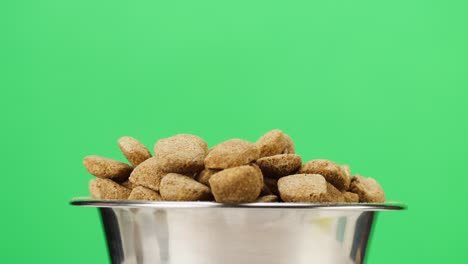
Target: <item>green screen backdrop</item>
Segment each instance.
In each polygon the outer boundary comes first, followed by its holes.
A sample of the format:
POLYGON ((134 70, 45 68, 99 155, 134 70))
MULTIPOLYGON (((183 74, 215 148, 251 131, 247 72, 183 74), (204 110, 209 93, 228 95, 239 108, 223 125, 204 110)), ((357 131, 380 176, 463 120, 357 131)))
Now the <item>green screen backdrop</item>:
POLYGON ((151 148, 157 139, 179 133, 192 133, 202 136, 211 146, 234 136, 253 141, 270 129, 279 128, 292 136, 303 159, 325 158, 351 165, 352 172, 377 178, 385 189, 389 200, 405 202, 410 208, 402 212, 387 212, 379 215, 369 250, 368 263, 465 263, 468 257, 467 201, 468 127, 468 2, 463 0, 355 1, 192 1, 50 0, 36 1, 19 0, 0 2, 0 99, 2 186, 0 257, 2 263, 108 263, 106 245, 96 209, 71 207, 68 203, 72 197, 88 195, 87 184, 91 178, 82 166, 82 158, 91 153, 124 160, 115 141, 124 134, 134 136, 151 148))

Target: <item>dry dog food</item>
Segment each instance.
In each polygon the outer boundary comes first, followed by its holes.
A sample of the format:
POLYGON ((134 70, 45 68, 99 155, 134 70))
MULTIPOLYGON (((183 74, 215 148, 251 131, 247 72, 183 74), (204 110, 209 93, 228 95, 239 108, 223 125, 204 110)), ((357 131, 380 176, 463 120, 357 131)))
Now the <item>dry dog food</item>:
POLYGON ((283 177, 278 180, 278 187, 282 200, 286 202, 300 202, 304 203, 317 202, 322 202, 323 197, 327 194, 327 183, 325 179, 322 175, 314 174, 297 174, 283 177))
POLYGON ((225 169, 229 168, 248 164, 258 159, 259 155, 259 150, 257 146, 247 141, 239 139, 232 139, 221 143, 213 147, 208 154, 205 159, 205 167, 212 169, 225 169))
POLYGON ((157 157, 153 157, 143 162, 138 166, 134 169, 129 178, 129 180, 133 185, 146 187, 159 192, 159 188, 162 177, 168 173, 163 170, 161 163, 157 157))
POLYGON ((285 134, 286 142, 286 146, 282 153, 285 154, 294 154, 295 152, 295 147, 294 142, 293 142, 291 137, 290 136, 285 134))
POLYGON ((331 184, 328 181, 327 184, 327 190, 326 194, 322 197, 321 202, 330 203, 341 203, 345 202, 345 199, 343 193, 341 192, 331 184))
POLYGON ((92 198, 96 199, 109 200, 120 200, 127 199, 130 194, 131 190, 127 188, 122 186, 115 182, 109 179, 95 178, 97 179, 92 179, 89 183, 89 190, 92 198))
POLYGON ((275 195, 267 195, 263 196, 260 196, 255 202, 263 203, 274 202, 278 202, 278 197, 275 195))
POLYGON ((174 173, 170 173, 165 175, 161 181, 160 188, 160 193, 163 199, 167 201, 188 201, 207 200, 211 200, 211 195, 210 188, 198 182, 192 178, 188 176, 183 175, 174 173))
POLYGON ((247 165, 226 169, 213 175, 209 181, 213 195, 217 202, 230 203, 243 203, 254 202, 259 197, 263 184, 263 177, 260 171, 252 166, 247 165))
POLYGON ((128 180, 127 180, 123 182, 122 181, 121 185, 129 189, 135 189, 133 188, 137 187, 139 186, 133 183, 128 180))
POLYGON ((352 178, 351 184, 350 191, 357 194, 359 197, 359 202, 374 203, 385 202, 385 196, 382 187, 372 178, 365 178, 359 175, 357 175, 352 178))
POLYGON ((158 140, 154 146, 154 155, 137 139, 127 136, 118 139, 118 146, 130 164, 98 156, 85 156, 83 163, 88 172, 97 177, 89 182, 89 190, 92 198, 106 200, 187 201, 214 201, 222 203, 281 202, 320 203, 378 203, 385 202, 385 196, 382 187, 373 179, 351 174, 349 165, 340 165, 330 160, 320 159, 311 160, 303 164, 301 157, 295 153, 295 146, 290 136, 277 129, 265 133, 254 143, 239 139, 227 140, 209 149, 207 143, 200 137, 188 134, 181 134, 158 140))
POLYGON ((214 174, 220 171, 221 170, 211 169, 205 169, 199 173, 196 177, 196 180, 201 183, 210 187, 209 180, 213 174, 214 174))
POLYGON ((185 174, 186 173, 197 173, 204 169, 204 160, 208 151, 207 143, 202 139, 196 136, 187 134, 180 134, 169 138, 159 140, 154 147, 155 158, 158 159, 162 167, 167 171, 185 174))
POLYGON ((357 203, 359 202, 359 198, 358 194, 347 191, 345 192, 343 192, 343 197, 344 195, 345 202, 352 203, 357 203))
POLYGON ((134 138, 128 136, 124 136, 118 140, 118 144, 120 149, 126 158, 134 168, 144 161, 152 157, 150 152, 141 142, 134 138))
POLYGON ((280 130, 276 129, 271 131, 270 131, 257 140, 256 144, 260 151, 260 157, 264 157, 271 156, 284 153, 294 153, 294 145, 292 142, 291 138, 290 138, 280 130))
POLYGON ((138 187, 133 188, 128 198, 130 200, 145 200, 156 201, 160 201, 162 200, 161 196, 157 192, 145 187, 141 186, 136 186, 138 187))
POLYGON ((278 178, 285 176, 294 174, 300 169, 302 164, 302 160, 300 156, 293 154, 281 154, 272 156, 260 158, 256 162, 265 177, 278 178))
POLYGON ((132 171, 132 167, 122 162, 102 157, 98 156, 88 156, 84 158, 83 163, 88 172, 96 177, 110 179, 116 182, 122 182, 126 180, 129 176, 132 171))
POLYGON ((301 169, 300 168, 300 173, 315 174, 319 174, 323 176, 326 180, 332 184, 341 191, 349 189, 350 179, 346 171, 341 167, 335 163, 331 161, 327 160, 311 160, 303 165, 301 169))

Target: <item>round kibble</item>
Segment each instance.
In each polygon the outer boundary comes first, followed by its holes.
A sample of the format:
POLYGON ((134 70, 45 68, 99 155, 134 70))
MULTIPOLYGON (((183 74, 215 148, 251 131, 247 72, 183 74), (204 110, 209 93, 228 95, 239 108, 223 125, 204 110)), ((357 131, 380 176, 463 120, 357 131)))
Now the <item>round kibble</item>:
POLYGON ((160 161, 155 157, 151 157, 153 158, 148 159, 135 168, 129 177, 129 181, 135 185, 139 186, 143 186, 151 189, 157 191, 159 190, 161 180, 163 176, 167 174, 162 168, 160 161))
POLYGON ((327 183, 325 179, 322 175, 314 174, 297 174, 283 177, 278 180, 278 187, 280 194, 282 200, 286 202, 293 202, 314 203, 321 202, 323 198, 327 193, 327 183))
POLYGON ((285 154, 295 154, 295 147, 294 143, 289 135, 285 134, 285 138, 287 143, 285 148, 282 153, 285 154))
POLYGON ((264 195, 266 196, 262 196, 258 198, 255 202, 260 203, 279 202, 278 201, 278 197, 275 195, 264 195))
POLYGON ((246 166, 242 166, 226 169, 213 175, 209 181, 214 197, 217 202, 228 203, 245 203, 254 202, 258 197, 261 191, 263 184, 263 177, 258 169, 248 165, 246 166))
POLYGON ((345 201, 345 199, 342 193, 336 188, 331 184, 327 182, 327 193, 322 197, 321 202, 328 203, 344 203, 345 201))
POLYGON ((299 173, 315 174, 319 174, 323 176, 327 181, 334 185, 338 190, 343 191, 349 189, 350 179, 339 165, 331 161, 327 160, 317 159, 319 160, 312 160, 304 164, 300 170, 299 173))
POLYGON ((359 202, 372 203, 381 203, 385 202, 385 197, 384 192, 382 188, 376 180, 372 178, 367 178, 357 175, 352 178, 350 189, 351 192, 358 194, 359 198, 359 202))
POLYGON ((160 162, 161 166, 165 171, 177 173, 188 174, 200 172, 204 167, 204 160, 208 151, 207 143, 202 139, 196 136, 187 134, 180 134, 175 136, 159 140, 154 147, 154 155, 160 162))
POLYGON ((132 189, 138 186, 139 185, 137 185, 133 183, 128 180, 127 180, 123 182, 122 181, 121 185, 129 189, 132 189))
POLYGON ((84 158, 83 163, 88 172, 96 177, 110 179, 117 182, 123 182, 128 178, 132 171, 132 167, 122 162, 98 156, 88 156, 84 158))
POLYGON ((349 179, 351 178, 351 171, 349 166, 347 165, 342 165, 340 166, 342 170, 349 179))
POLYGON ((205 167, 212 169, 224 169, 248 164, 258 159, 259 155, 259 151, 256 145, 244 140, 238 139, 232 139, 221 143, 213 147, 208 154, 205 159, 205 167))
POLYGON ((92 199, 109 200, 123 200, 128 198, 130 194, 131 190, 120 185, 112 180, 99 178, 94 178, 89 183, 89 189, 92 199))
POLYGON ((133 188, 128 198, 128 200, 140 200, 157 201, 161 201, 162 199, 160 195, 155 191, 148 188, 141 186, 140 186, 133 188))
POLYGON ((196 176, 196 180, 201 183, 209 187, 210 187, 209 180, 213 174, 214 174, 220 171, 221 170, 211 169, 204 169, 196 176))
POLYGON ((257 140, 256 144, 260 151, 260 158, 270 156, 276 155, 284 153, 287 148, 288 153, 289 153, 291 145, 292 140, 290 143, 286 136, 280 129, 276 129, 271 131, 270 131, 265 134, 257 140))
POLYGON ((151 154, 149 150, 139 141, 133 137, 125 136, 118 140, 118 144, 121 151, 129 162, 134 167, 138 166, 139 164, 148 159, 151 158, 151 154))
POLYGON ((358 203, 359 201, 359 197, 356 193, 348 192, 344 192, 343 194, 345 201, 345 202, 350 203, 358 203))
POLYGON ((256 161, 256 163, 260 168, 262 172, 265 177, 275 178, 279 178, 285 176, 294 174, 300 169, 302 164, 302 160, 300 156, 293 154, 281 154, 277 155, 261 158, 256 161))
POLYGON ((210 188, 198 182, 192 178, 188 176, 183 175, 174 173, 170 173, 165 175, 161 181, 160 189, 160 193, 163 200, 170 201, 199 201, 210 200, 211 196, 210 188))

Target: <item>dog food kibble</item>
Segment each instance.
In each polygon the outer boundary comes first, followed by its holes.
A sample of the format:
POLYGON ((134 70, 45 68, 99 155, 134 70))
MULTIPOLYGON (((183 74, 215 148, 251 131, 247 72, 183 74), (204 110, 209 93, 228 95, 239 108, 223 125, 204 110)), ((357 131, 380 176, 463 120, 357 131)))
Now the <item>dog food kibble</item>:
POLYGON ((132 189, 138 186, 139 185, 136 185, 128 180, 127 180, 123 182, 122 181, 121 185, 129 189, 132 189))
POLYGON ((210 187, 209 183, 209 179, 210 179, 212 175, 220 171, 221 170, 209 169, 205 169, 199 173, 196 177, 196 180, 201 183, 209 187, 210 187))
POLYGON ((294 174, 301 168, 302 162, 301 157, 297 155, 293 154, 280 154, 277 155, 261 158, 256 161, 257 165, 259 166, 262 172, 265 177, 278 178, 285 176, 294 174))
POLYGON ((149 150, 141 143, 136 139, 128 136, 124 136, 118 140, 118 144, 121 151, 129 162, 134 167, 138 166, 139 164, 148 159, 151 158, 151 154, 149 150))
POLYGON ((212 169, 225 169, 229 168, 248 164, 258 159, 259 155, 259 150, 256 145, 247 141, 239 139, 232 139, 221 143, 213 147, 208 154, 205 159, 205 167, 212 169))
POLYGON ((282 200, 286 202, 300 202, 304 203, 313 202, 321 202, 324 196, 327 192, 327 183, 325 179, 322 175, 314 174, 297 174, 280 178, 278 181, 278 187, 282 200))
POLYGON ((264 195, 266 196, 262 196, 258 198, 255 202, 263 203, 274 202, 278 202, 278 197, 275 195, 264 195))
POLYGON ((174 173, 170 173, 165 175, 161 181, 160 189, 160 193, 163 200, 170 201, 199 201, 210 200, 211 196, 210 188, 198 182, 192 178, 188 176, 183 175, 174 173))
POLYGON ((204 169, 204 160, 208 151, 207 143, 202 139, 196 136, 187 134, 180 134, 175 136, 159 140, 154 147, 155 158, 157 158, 160 162, 162 167, 167 171, 185 174, 186 173, 197 173, 204 169))
POLYGON ((129 176, 132 171, 132 167, 122 162, 102 157, 98 156, 88 156, 84 158, 83 163, 88 172, 96 177, 110 179, 117 182, 122 182, 126 180, 129 176))
POLYGON ((141 186, 140 186, 133 188, 128 198, 128 200, 140 200, 157 201, 161 201, 162 199, 160 195, 155 191, 148 188, 141 186))
POLYGON ((226 169, 213 175, 210 180, 209 180, 212 192, 216 201, 226 203, 243 203, 254 202, 258 197, 263 186, 263 177, 260 171, 252 166, 246 165, 247 166, 242 166, 226 169))
POLYGON ((287 137, 281 130, 276 129, 271 131, 270 131, 265 134, 257 140, 256 144, 260 151, 260 157, 264 157, 276 155, 284 153, 286 151, 288 153, 294 152, 294 146, 291 141, 287 137))
POLYGON ((151 157, 153 158, 148 159, 135 168, 129 177, 129 181, 134 185, 139 186, 143 186, 151 189, 157 191, 159 190, 161 179, 163 176, 167 174, 162 168, 160 160, 155 157, 151 157))
POLYGON ((343 172, 345 173, 346 177, 350 179, 351 177, 351 171, 349 166, 347 165, 342 165, 340 166, 343 172))
POLYGON ((331 184, 327 182, 327 193, 322 197, 321 202, 330 203, 341 203, 345 202, 345 199, 342 193, 336 188, 331 184))
POLYGON ((275 128, 262 136, 254 143, 239 139, 233 139, 222 142, 209 149, 207 143, 200 137, 188 134, 181 134, 158 140, 154 146, 154 155, 138 140, 127 135, 118 140, 118 146, 131 165, 115 160, 98 156, 86 156, 83 163, 89 173, 97 177, 89 182, 89 191, 93 199, 108 200, 175 201, 214 201, 222 203, 259 203, 282 202, 315 203, 385 203, 385 196, 382 188, 373 178, 367 178, 357 175, 351 178, 351 168, 347 165, 339 165, 332 161, 323 159, 317 159, 302 163, 302 158, 295 153, 295 146, 292 137, 275 128))
POLYGON ((286 142, 286 147, 283 151, 282 153, 285 154, 295 154, 295 146, 290 136, 285 134, 286 142))
POLYGON ((344 192, 343 194, 345 201, 345 202, 350 203, 357 203, 359 202, 359 198, 358 194, 347 191, 348 192, 344 192))
POLYGON ((111 180, 107 179, 95 178, 97 179, 92 179, 89 183, 89 189, 92 199, 113 200, 123 200, 128 198, 130 194, 131 190, 122 186, 115 182, 111 180))
POLYGON ((321 160, 312 160, 304 164, 300 170, 299 173, 315 174, 319 174, 323 176, 326 180, 332 184, 341 191, 349 189, 350 179, 344 170, 340 166, 333 162, 328 160, 324 160, 320 159, 321 160))
POLYGON ((350 189, 351 192, 358 194, 359 198, 359 202, 372 203, 381 203, 385 202, 385 196, 382 188, 377 181, 372 178, 367 178, 357 175, 352 178, 350 189))

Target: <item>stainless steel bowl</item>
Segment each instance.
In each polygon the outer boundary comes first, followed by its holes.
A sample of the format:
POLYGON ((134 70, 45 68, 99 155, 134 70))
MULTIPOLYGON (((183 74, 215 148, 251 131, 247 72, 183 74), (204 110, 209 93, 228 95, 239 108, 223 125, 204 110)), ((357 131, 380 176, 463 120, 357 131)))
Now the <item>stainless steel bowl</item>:
POLYGON ((404 209, 404 205, 395 203, 375 204, 302 204, 280 203, 259 203, 230 205, 210 202, 156 202, 122 201, 103 201, 86 198, 78 198, 71 201, 71 205, 94 207, 99 208, 106 235, 109 252, 112 263, 195 264, 238 264, 251 263, 260 264, 363 263, 374 217, 377 211, 399 210, 404 209))

